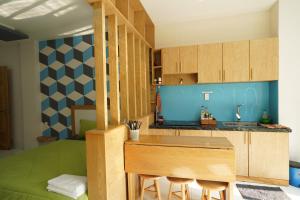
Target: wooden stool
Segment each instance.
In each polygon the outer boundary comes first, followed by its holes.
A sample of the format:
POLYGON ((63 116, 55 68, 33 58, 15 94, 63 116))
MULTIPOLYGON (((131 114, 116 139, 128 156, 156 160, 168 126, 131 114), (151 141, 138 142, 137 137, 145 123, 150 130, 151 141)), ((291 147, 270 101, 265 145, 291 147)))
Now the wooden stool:
POLYGON ((225 200, 226 193, 225 192, 227 187, 227 183, 211 181, 199 180, 197 180, 197 183, 201 186, 203 187, 202 193, 201 200, 206 200, 217 199, 211 197, 211 192, 214 191, 219 192, 220 196, 220 200, 225 200))
POLYGON ((167 178, 170 182, 170 186, 169 191, 168 200, 171 200, 172 196, 174 196, 180 199, 185 200, 190 200, 190 196, 188 184, 193 182, 193 179, 177 178, 171 177, 167 177, 167 178), (181 186, 181 191, 176 191, 172 192, 172 188, 174 184, 180 184, 181 186), (181 196, 177 194, 177 193, 181 193, 181 196))
POLYGON ((155 192, 156 194, 157 199, 160 200, 161 200, 160 191, 159 183, 158 181, 161 177, 162 176, 148 175, 140 174, 139 176, 141 180, 141 200, 143 200, 144 196, 144 191, 146 191, 155 192), (154 182, 155 183, 145 188, 145 181, 148 180, 153 180, 154 182))

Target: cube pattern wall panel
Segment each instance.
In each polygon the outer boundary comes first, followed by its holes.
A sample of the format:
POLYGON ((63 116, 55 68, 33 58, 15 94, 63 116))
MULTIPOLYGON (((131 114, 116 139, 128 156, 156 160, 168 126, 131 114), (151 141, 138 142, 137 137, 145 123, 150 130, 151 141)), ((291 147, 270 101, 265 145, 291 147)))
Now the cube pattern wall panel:
POLYGON ((53 40, 41 41, 39 43, 40 80, 41 101, 42 115, 42 121, 44 125, 43 135, 48 136, 56 136, 61 139, 68 138, 72 132, 71 127, 71 105, 88 105, 95 104, 95 86, 94 51, 94 37, 91 33, 90 35, 78 36, 53 40))

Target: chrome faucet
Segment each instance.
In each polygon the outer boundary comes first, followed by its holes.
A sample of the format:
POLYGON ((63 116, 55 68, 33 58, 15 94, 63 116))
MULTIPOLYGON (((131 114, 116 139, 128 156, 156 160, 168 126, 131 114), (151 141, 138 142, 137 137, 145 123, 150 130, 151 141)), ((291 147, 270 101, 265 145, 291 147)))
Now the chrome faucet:
POLYGON ((241 119, 240 109, 242 105, 240 103, 238 106, 237 104, 236 117, 237 121, 240 121, 241 119))

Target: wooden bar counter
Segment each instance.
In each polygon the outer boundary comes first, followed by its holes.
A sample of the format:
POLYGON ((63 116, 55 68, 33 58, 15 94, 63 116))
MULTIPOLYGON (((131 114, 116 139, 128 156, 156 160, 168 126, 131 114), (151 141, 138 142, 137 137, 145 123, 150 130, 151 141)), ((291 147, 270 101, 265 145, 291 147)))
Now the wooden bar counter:
POLYGON ((193 137, 183 136, 179 137, 175 136, 159 136, 141 135, 139 141, 131 141, 129 140, 125 142, 125 170, 128 174, 128 192, 130 200, 135 200, 137 194, 135 189, 136 185, 134 175, 137 174, 144 174, 166 176, 216 181, 224 182, 228 183, 226 199, 233 200, 232 185, 236 178, 235 154, 233 145, 225 138, 221 137, 217 138, 209 137, 193 137))

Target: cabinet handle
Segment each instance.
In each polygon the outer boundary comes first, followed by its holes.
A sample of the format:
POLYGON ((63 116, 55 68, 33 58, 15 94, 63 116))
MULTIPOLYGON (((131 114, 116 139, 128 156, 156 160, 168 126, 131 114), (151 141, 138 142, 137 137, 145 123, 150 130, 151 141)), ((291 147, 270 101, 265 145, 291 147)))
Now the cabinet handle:
POLYGON ((221 81, 221 75, 222 77, 221 73, 221 70, 219 70, 219 81, 221 81))
POLYGON ((248 138, 249 136, 249 143, 251 146, 251 133, 249 131, 248 135, 249 133, 248 138))
POLYGON ((253 80, 253 68, 250 68, 250 80, 253 80))
POLYGON ((223 81, 227 80, 225 78, 225 70, 223 70, 223 81))
POLYGON ((246 139, 247 136, 247 133, 245 131, 244 136, 244 144, 246 144, 247 137, 246 139))
POLYGON ((178 72, 178 62, 176 62, 176 72, 178 72))
POLYGON ((182 62, 180 60, 180 72, 182 72, 182 62))

